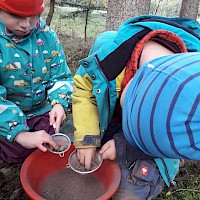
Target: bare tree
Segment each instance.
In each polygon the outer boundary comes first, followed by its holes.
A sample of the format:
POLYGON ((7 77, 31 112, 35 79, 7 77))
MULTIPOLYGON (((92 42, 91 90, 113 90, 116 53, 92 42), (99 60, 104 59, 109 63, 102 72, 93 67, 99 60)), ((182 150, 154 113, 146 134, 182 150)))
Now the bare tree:
POLYGON ((180 11, 180 15, 178 16, 183 17, 185 17, 192 18, 196 20, 197 18, 198 11, 199 5, 200 0, 182 0, 181 10, 180 11))
POLYGON ((119 26, 121 24, 128 19, 132 17, 139 16, 137 15, 149 14, 151 0, 108 0, 107 9, 106 28, 108 30, 116 30, 119 26))
POLYGON ((53 15, 54 11, 55 0, 50 0, 50 7, 47 18, 46 19, 46 24, 49 25, 50 25, 53 15))

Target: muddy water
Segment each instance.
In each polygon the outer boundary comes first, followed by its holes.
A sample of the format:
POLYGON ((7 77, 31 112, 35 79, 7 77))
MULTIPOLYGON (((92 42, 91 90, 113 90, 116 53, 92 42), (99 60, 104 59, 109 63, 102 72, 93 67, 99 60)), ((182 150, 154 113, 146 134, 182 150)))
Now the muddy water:
POLYGON ((40 195, 44 198, 48 200, 94 200, 101 196, 105 193, 105 189, 101 183, 94 175, 90 174, 81 175, 75 172, 70 169, 66 169, 62 171, 61 171, 50 176, 49 176, 43 184, 41 188, 41 190, 40 195))

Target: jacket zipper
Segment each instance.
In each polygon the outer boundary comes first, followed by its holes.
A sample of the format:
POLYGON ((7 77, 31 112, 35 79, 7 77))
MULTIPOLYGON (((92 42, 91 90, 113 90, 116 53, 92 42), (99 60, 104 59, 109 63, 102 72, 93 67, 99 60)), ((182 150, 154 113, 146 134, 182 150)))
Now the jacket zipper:
MULTIPOLYGON (((94 57, 97 64, 97 66, 103 76, 106 81, 108 86, 109 86, 109 82, 105 75, 101 69, 100 66, 100 62, 96 54, 94 57)), ((109 94, 109 90, 107 86, 106 91, 106 100, 108 111, 108 118, 109 120, 110 112, 110 103, 109 94)))
POLYGON ((171 186, 173 191, 177 190, 177 185, 175 181, 170 179, 169 173, 165 162, 163 158, 160 158, 165 169, 166 176, 170 185, 171 186))

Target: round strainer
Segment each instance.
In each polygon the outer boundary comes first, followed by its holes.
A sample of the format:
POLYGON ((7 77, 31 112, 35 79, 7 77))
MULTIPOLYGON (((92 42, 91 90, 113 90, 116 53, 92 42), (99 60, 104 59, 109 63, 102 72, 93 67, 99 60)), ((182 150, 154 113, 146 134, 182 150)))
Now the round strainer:
POLYGON ((84 165, 79 162, 77 155, 77 150, 74 150, 70 155, 68 159, 68 164, 65 166, 68 168, 70 167, 72 170, 80 174, 88 174, 93 172, 97 170, 101 165, 103 161, 103 159, 100 153, 97 150, 96 152, 93 159, 92 160, 91 165, 91 169, 89 170, 86 169, 84 165))
POLYGON ((70 148, 71 144, 70 138, 66 135, 62 133, 55 133, 57 134, 53 134, 52 137, 53 141, 58 145, 58 149, 54 149, 53 147, 48 144, 46 146, 48 150, 49 151, 53 153, 58 154, 61 156, 59 157, 63 157, 65 152, 70 148))

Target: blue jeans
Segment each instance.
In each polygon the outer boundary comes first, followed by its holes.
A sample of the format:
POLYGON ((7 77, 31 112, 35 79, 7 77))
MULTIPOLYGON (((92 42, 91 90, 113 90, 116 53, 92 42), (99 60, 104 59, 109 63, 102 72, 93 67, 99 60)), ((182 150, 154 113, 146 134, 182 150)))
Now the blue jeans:
POLYGON ((154 198, 160 194, 163 189, 165 185, 164 181, 160 174, 156 164, 154 161, 154 157, 147 155, 140 150, 135 148, 128 142, 124 136, 120 123, 113 123, 109 125, 109 126, 102 140, 103 144, 111 139, 115 140, 116 153, 117 161, 120 166, 122 175, 120 185, 117 191, 112 198, 112 200, 150 200, 154 198))
POLYGON ((163 189, 165 184, 164 181, 159 173, 155 163, 152 161, 145 161, 137 160, 135 164, 134 168, 129 170, 125 165, 121 164, 120 165, 121 170, 122 174, 120 185, 117 191, 112 198, 112 200, 150 200, 154 198, 160 194, 163 189))

